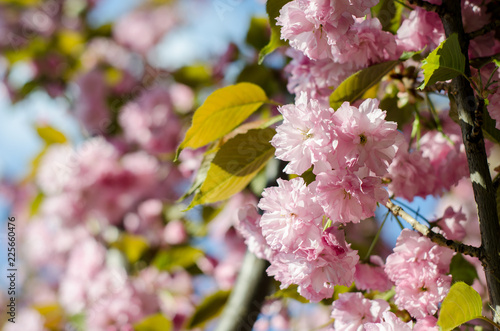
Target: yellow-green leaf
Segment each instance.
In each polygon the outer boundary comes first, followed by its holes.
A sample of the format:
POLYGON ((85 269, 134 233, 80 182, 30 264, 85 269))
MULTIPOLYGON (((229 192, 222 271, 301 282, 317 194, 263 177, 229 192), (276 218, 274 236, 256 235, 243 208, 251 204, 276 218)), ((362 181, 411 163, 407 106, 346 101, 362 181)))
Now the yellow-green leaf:
POLYGON ((189 267, 195 264, 197 260, 205 254, 201 250, 190 246, 174 246, 166 250, 162 250, 158 252, 154 259, 152 263, 157 269, 162 270, 170 271, 174 269, 179 267, 184 269, 189 267))
POLYGON ((64 310, 56 303, 53 304, 39 305, 32 306, 39 314, 43 316, 44 322, 44 327, 50 330, 56 330, 61 328, 63 320, 64 314, 64 310))
POLYGON ((190 205, 190 208, 199 204, 212 203, 217 201, 224 200, 244 189, 252 179, 264 166, 267 162, 274 154, 274 147, 269 143, 276 131, 270 127, 264 129, 253 129, 243 134, 240 134, 229 140, 219 149, 210 166, 206 179, 190 205))
POLYGON ((292 0, 268 0, 266 4, 266 11, 268 15, 271 29, 271 35, 269 43, 264 47, 262 49, 259 54, 259 59, 258 63, 261 64, 266 56, 272 52, 279 47, 287 45, 286 41, 280 39, 281 35, 281 31, 280 27, 276 25, 276 19, 279 15, 281 8, 287 3, 292 0))
POLYGON ((228 86, 217 90, 208 97, 201 107, 197 109, 194 115, 192 124, 178 150, 177 155, 186 147, 193 148, 199 148, 221 137, 230 132, 245 120, 263 104, 268 100, 266 94, 259 86, 249 83, 239 83, 239 84, 228 86))
POLYGON ((146 249, 150 248, 147 241, 143 236, 128 234, 123 234, 117 242, 112 245, 121 251, 122 251, 130 262, 133 263, 137 262, 146 249))
POLYGON ((40 207, 43 201, 45 196, 44 195, 42 192, 38 192, 38 193, 31 203, 29 212, 29 216, 31 217, 37 214, 40 207))
POLYGON ((456 282, 451 288, 448 294, 443 301, 440 312, 437 324, 441 327, 443 331, 449 331, 473 319, 481 317, 482 309, 482 303, 480 295, 471 287, 463 282, 456 282))
POLYGON ((205 298, 202 302, 196 309, 195 313, 191 318, 188 324, 188 328, 191 329, 197 327, 202 327, 205 323, 211 319, 217 317, 221 312, 223 307, 227 301, 230 295, 230 291, 223 291, 221 290, 205 298))
POLYGON ((199 189, 205 180, 207 176, 208 171, 218 149, 214 148, 215 149, 211 149, 205 153, 196 175, 194 179, 193 183, 186 193, 178 200, 181 201, 185 199, 199 189))
POLYGON ((75 31, 67 29, 60 30, 58 37, 58 45, 60 50, 66 55, 77 54, 82 50, 85 42, 84 37, 79 33, 75 31))
POLYGON ((50 126, 37 126, 36 129, 37 132, 40 137, 48 145, 56 143, 65 143, 67 140, 64 134, 50 126))
POLYGON ((371 87, 375 85, 399 63, 399 60, 395 60, 374 65, 357 72, 350 76, 339 85, 330 96, 330 106, 336 110, 345 101, 352 103, 362 97, 371 87))
POLYGON ((277 299, 290 298, 302 303, 310 303, 310 301, 302 296, 298 293, 298 286, 294 284, 293 284, 288 287, 284 289, 280 289, 273 294, 268 298, 273 299, 277 299))
POLYGON ((163 314, 159 313, 158 314, 150 315, 134 325, 134 331, 167 331, 172 330, 173 325, 171 321, 166 318, 163 314))
POLYGON ((465 57, 462 53, 458 39, 458 34, 454 33, 445 40, 422 61, 422 67, 424 74, 424 81, 419 88, 422 89, 427 86, 435 83, 438 81, 445 81, 456 77, 464 73, 465 67, 465 57))

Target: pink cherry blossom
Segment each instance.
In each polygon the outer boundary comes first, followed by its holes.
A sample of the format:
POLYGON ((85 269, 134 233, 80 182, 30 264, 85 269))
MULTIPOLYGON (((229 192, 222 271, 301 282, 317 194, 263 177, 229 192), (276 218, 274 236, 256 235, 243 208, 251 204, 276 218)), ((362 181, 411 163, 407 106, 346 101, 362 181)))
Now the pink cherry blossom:
POLYGON ((408 152, 406 147, 399 149, 394 160, 389 167, 387 176, 390 180, 388 187, 389 191, 397 196, 412 201, 416 196, 425 197, 430 194, 438 194, 435 189, 436 175, 429 158, 424 157, 421 150, 416 150, 408 152))
MULTIPOLYGON (((315 61, 310 59, 301 52, 291 48, 285 53, 292 58, 288 65, 284 68, 285 72, 289 73, 287 88, 289 92, 299 97, 301 92, 305 92, 308 99, 317 99, 321 105, 329 105, 328 100, 333 88, 334 90, 339 84, 358 69, 349 62, 345 63, 339 63, 329 59, 315 61)), ((324 107, 329 109, 329 106, 324 107)))
POLYGON ((272 257, 271 264, 267 271, 269 276, 273 276, 281 282, 281 288, 286 288, 293 284, 299 285, 298 292, 306 298, 312 301, 318 301, 332 296, 334 285, 350 285, 353 281, 355 266, 359 258, 356 251, 352 250, 343 237, 343 232, 330 228, 323 233, 320 244, 316 249, 316 254, 311 255, 309 251, 303 249, 299 249, 292 253, 278 252, 272 257))
POLYGON ((266 188, 262 194, 262 198, 258 205, 264 212, 260 221, 260 225, 262 229, 262 233, 270 247, 274 250, 286 252, 293 252, 298 249, 304 249, 309 248, 314 249, 320 245, 323 214, 323 210, 317 202, 314 194, 301 177, 297 177, 289 181, 278 179, 278 187, 272 187, 266 188))
POLYGON ((241 235, 245 238, 245 243, 249 251, 256 255, 258 258, 270 260, 273 253, 266 241, 262 233, 262 229, 260 223, 261 215, 259 215, 254 205, 247 205, 239 209, 238 214, 239 223, 236 226, 241 235))
POLYGON ((414 231, 408 229, 404 229, 398 238, 392 254, 387 257, 385 269, 391 280, 396 281, 402 280, 406 278, 405 273, 415 270, 413 265, 417 264, 420 265, 422 270, 429 265, 432 267, 436 266, 439 273, 445 274, 449 272, 449 264, 454 252, 447 248, 438 245, 432 242, 428 238, 421 235, 414 231))
POLYGON ((394 298, 396 303, 400 308, 405 309, 414 317, 418 319, 424 318, 429 315, 433 315, 437 312, 439 303, 441 303, 447 295, 450 288, 452 279, 451 275, 447 275, 439 274, 437 268, 432 269, 428 266, 421 270, 418 265, 414 265, 411 270, 406 270, 405 278, 396 282, 396 294, 394 298))
POLYGON ((378 203, 384 203, 389 198, 387 191, 383 188, 381 178, 372 176, 364 176, 362 172, 355 173, 349 170, 333 170, 319 173, 316 177, 317 184, 317 198, 324 210, 327 216, 334 221, 343 223, 354 222, 356 223, 374 215, 378 203))
POLYGON ((435 193, 440 194, 444 191, 448 191, 452 186, 456 185, 458 181, 469 174, 467 159, 465 153, 465 148, 463 144, 460 129, 450 118, 442 118, 443 133, 436 131, 429 131, 422 136, 419 142, 423 157, 428 158, 435 172, 436 177, 435 186, 435 193), (453 167, 448 166, 453 163, 453 167))
POLYGON ((80 76, 76 81, 79 91, 75 105, 75 114, 80 123, 82 123, 86 130, 92 134, 101 133, 107 133, 108 125, 110 124, 111 116, 110 110, 107 104, 106 97, 109 92, 109 88, 105 80, 104 75, 101 71, 95 69, 80 76))
POLYGON ((451 276, 447 275, 452 256, 454 252, 447 248, 439 246, 431 242, 428 238, 408 229, 404 229, 399 236, 393 253, 387 257, 385 269, 389 277, 396 285, 396 292, 395 301, 398 306, 407 310, 414 318, 424 318, 428 315, 433 315, 437 311, 439 303, 444 299, 451 285, 451 276))
POLYGON ((337 1, 339 6, 335 7, 332 3, 328 4, 326 0, 294 0, 284 5, 280 11, 280 15, 277 19, 277 25, 282 26, 281 31, 281 39, 288 40, 292 47, 301 51, 312 60, 319 60, 331 57, 331 44, 333 43, 348 31, 349 27, 353 22, 352 15, 343 11, 349 5, 343 1, 337 1))
POLYGON ((146 91, 135 101, 125 105, 119 117, 119 121, 125 132, 125 136, 129 141, 137 143, 148 152, 155 154, 173 152, 176 148, 178 143, 181 125, 177 117, 173 111, 173 106, 168 89, 157 88, 150 91, 146 91))
POLYGON ((460 241, 463 240, 466 234, 465 224, 467 223, 467 219, 461 208, 456 212, 450 205, 445 211, 443 216, 439 219, 438 224, 440 228, 444 233, 447 239, 460 241))
POLYGON ((401 53, 397 49, 395 37, 393 34, 382 30, 382 26, 378 19, 375 18, 371 19, 357 19, 351 28, 350 33, 352 36, 348 42, 332 48, 333 59, 340 63, 352 63, 355 67, 360 68, 368 66, 380 62, 397 59, 401 53))
POLYGON ((439 327, 437 325, 437 318, 429 315, 422 319, 418 319, 414 326, 412 330, 415 331, 439 331, 439 327))
POLYGON ((176 245, 184 243, 188 239, 188 235, 185 227, 181 220, 173 220, 168 222, 163 231, 162 238, 165 243, 172 245, 176 245))
POLYGON ((358 108, 350 105, 345 101, 333 116, 333 123, 337 137, 333 144, 334 148, 334 157, 335 162, 330 162, 334 169, 337 161, 341 167, 344 164, 356 162, 356 164, 363 165, 367 167, 377 175, 381 176, 386 174, 388 167, 394 158, 399 147, 403 142, 403 137, 401 133, 397 131, 397 123, 385 120, 386 112, 378 108, 380 102, 375 99, 366 99, 358 108))
POLYGON ((412 322, 405 323, 401 320, 393 313, 389 311, 383 312, 382 321, 377 323, 368 323, 364 325, 366 331, 412 331, 412 322))
POLYGON ((308 100, 306 94, 302 92, 296 101, 295 105, 286 105, 279 108, 279 110, 283 115, 284 120, 282 124, 277 127, 277 132, 271 142, 276 149, 276 157, 282 160, 290 161, 284 170, 287 173, 292 173, 301 174, 308 169, 319 160, 324 159, 331 149, 331 138, 329 126, 331 118, 333 114, 333 109, 321 107, 317 100, 312 99, 308 100))
POLYGON ((380 257, 376 255, 372 255, 370 258, 370 263, 360 263, 356 266, 355 279, 356 288, 363 290, 368 290, 384 292, 389 290, 393 285, 384 270, 384 263, 380 257))
POLYGON ((117 42, 131 49, 144 55, 160 40, 163 35, 177 23, 177 20, 173 8, 168 6, 164 6, 150 10, 146 10, 134 11, 120 18, 113 27, 113 35, 117 42))
POLYGON ((362 293, 358 292, 353 293, 344 293, 340 294, 338 299, 334 301, 331 317, 335 319, 334 328, 337 330, 353 331, 362 330, 365 323, 377 323, 382 321, 382 314, 387 311, 389 311, 389 304, 385 301, 380 299, 370 300, 364 297, 362 293))
POLYGON ((62 191, 55 195, 49 196, 43 210, 47 214, 55 215, 62 218, 65 222, 76 223, 83 221, 88 217, 92 216, 103 222, 115 224, 121 221, 124 215, 141 200, 152 194, 160 177, 158 161, 143 151, 121 155, 112 145, 101 137, 87 140, 83 145, 68 158, 66 164, 60 165, 72 175, 66 182, 62 191))
POLYGON ((426 51, 431 51, 437 47, 445 38, 444 29, 437 13, 425 10, 425 9, 417 7, 412 11, 407 19, 403 21, 397 32, 397 45, 404 51, 418 51, 426 47, 426 51))

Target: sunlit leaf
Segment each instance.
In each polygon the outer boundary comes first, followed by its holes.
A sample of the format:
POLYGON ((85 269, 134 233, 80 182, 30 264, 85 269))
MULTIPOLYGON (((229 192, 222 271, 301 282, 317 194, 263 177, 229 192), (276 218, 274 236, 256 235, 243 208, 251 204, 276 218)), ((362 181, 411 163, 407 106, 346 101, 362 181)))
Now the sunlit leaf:
POLYGON ((42 192, 39 192, 33 200, 30 206, 29 215, 31 217, 37 214, 38 211, 40 206, 43 201, 45 196, 44 195, 42 192))
POLYGON ((224 200, 244 189, 253 178, 264 166, 267 162, 274 154, 274 149, 270 142, 276 131, 270 127, 265 129, 256 129, 250 130, 244 134, 240 134, 226 142, 220 149, 212 162, 205 181, 191 203, 190 208, 199 204, 211 203, 224 200))
POLYGON ((130 262, 133 263, 137 262, 142 255, 149 247, 148 241, 144 237, 137 235, 128 234, 126 233, 121 236, 117 242, 112 245, 121 251, 122 251, 130 262))
POLYGON ((302 303, 309 303, 310 301, 299 294, 297 290, 298 286, 294 284, 292 285, 291 285, 285 289, 280 289, 273 294, 273 295, 269 297, 275 299, 279 299, 288 298, 293 299, 302 303))
POLYGON ((173 325, 171 321, 162 314, 158 313, 153 315, 148 316, 139 322, 134 325, 134 331, 168 331, 172 330, 173 325))
POLYGON ((189 86, 209 86, 212 82, 212 73, 210 68, 204 65, 198 64, 187 66, 181 68, 172 74, 177 82, 185 84, 189 86))
POLYGON ((37 132, 40 137, 48 145, 56 143, 65 143, 67 140, 64 134, 50 126, 37 126, 36 129, 37 132))
POLYGON ((56 330, 61 328, 63 320, 64 314, 64 310, 57 304, 50 304, 46 305, 36 305, 32 307, 43 317, 44 321, 44 327, 51 330, 56 330))
POLYGON ((422 68, 424 73, 424 81, 419 88, 422 89, 427 86, 435 83, 438 81, 444 81, 452 79, 464 73, 465 67, 465 57, 462 53, 458 39, 458 34, 454 33, 445 40, 423 60, 422 68))
POLYGON ((443 331, 449 331, 473 319, 481 317, 482 309, 482 303, 480 295, 471 287, 463 282, 458 282, 453 284, 446 298, 443 300, 437 324, 441 327, 443 331))
POLYGON ((261 64, 266 56, 272 52, 279 47, 287 45, 286 41, 280 39, 281 35, 281 31, 280 27, 276 25, 276 19, 279 15, 280 9, 287 3, 292 0, 268 0, 266 4, 266 11, 268 15, 271 28, 271 35, 269 43, 260 51, 259 55, 259 59, 258 63, 261 64))
POLYGON ((177 155, 186 147, 193 148, 199 148, 221 137, 230 132, 246 119, 261 106, 264 102, 268 101, 266 94, 259 86, 248 83, 239 83, 239 84, 228 86, 215 91, 208 97, 201 107, 197 109, 193 117, 192 124, 178 150, 177 155))
POLYGON ((183 268, 187 268, 195 264, 198 259, 204 255, 203 251, 193 247, 189 246, 174 246, 167 250, 163 250, 159 252, 155 257, 152 263, 157 269, 162 270, 170 271, 178 267, 183 268))
POLYGON ((191 329, 197 327, 201 327, 208 321, 216 317, 220 314, 230 295, 230 291, 222 291, 222 290, 208 296, 198 305, 194 314, 188 323, 188 328, 191 329))
POLYGON ((60 51, 67 55, 76 54, 81 51, 85 43, 84 37, 79 33, 75 31, 67 29, 64 29, 59 32, 58 37, 58 44, 60 51))
POLYGON ((399 63, 398 59, 374 65, 357 72, 346 79, 338 86, 330 96, 330 106, 336 110, 345 101, 352 103, 362 97, 371 87, 375 85, 399 63))

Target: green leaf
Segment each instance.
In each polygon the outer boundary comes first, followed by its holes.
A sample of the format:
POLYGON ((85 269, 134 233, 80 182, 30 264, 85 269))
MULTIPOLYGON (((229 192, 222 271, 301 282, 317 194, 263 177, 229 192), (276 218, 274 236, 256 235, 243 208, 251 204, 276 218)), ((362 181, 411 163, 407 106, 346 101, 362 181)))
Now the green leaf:
POLYGON ((36 130, 38 134, 43 141, 48 145, 56 143, 65 143, 67 140, 64 134, 50 126, 38 126, 37 125, 36 130))
POLYGON ((171 321, 166 318, 163 314, 159 313, 158 314, 150 315, 134 325, 134 331, 167 331, 172 330, 173 325, 171 321))
POLYGON ((277 75, 276 71, 268 67, 256 64, 247 64, 240 73, 237 78, 237 82, 247 82, 255 84, 261 87, 265 91, 267 95, 275 95, 280 88, 280 82, 276 79, 277 75))
POLYGON ((293 284, 288 287, 289 288, 283 289, 281 289, 277 291, 272 295, 269 297, 277 299, 288 298, 293 299, 302 303, 309 303, 310 301, 302 296, 298 293, 298 286, 294 284, 293 284))
POLYGON ((458 39, 458 34, 453 33, 423 60, 422 68, 424 73, 424 81, 419 88, 422 89, 427 86, 435 83, 438 81, 445 81, 456 77, 464 73, 465 67, 465 58, 461 51, 460 45, 458 39))
POLYGON ((221 290, 211 295, 206 297, 198 307, 197 307, 195 312, 189 321, 187 329, 191 329, 197 327, 201 327, 208 321, 218 316, 222 311, 223 307, 226 303, 230 295, 230 291, 223 291, 221 290))
POLYGON ((208 97, 201 107, 197 109, 194 115, 192 124, 178 150, 177 155, 186 147, 195 148, 201 147, 221 137, 230 132, 245 120, 263 104, 268 100, 266 94, 259 86, 248 83, 239 83, 239 84, 228 86, 217 90, 208 97))
POLYGON ((31 217, 37 214, 39 209, 39 208, 44 200, 45 196, 42 192, 38 192, 38 193, 31 203, 29 211, 29 216, 31 217))
POLYGON ((85 331, 85 318, 86 318, 84 313, 80 313, 78 314, 72 315, 68 317, 66 323, 69 327, 68 329, 71 328, 71 330, 78 331, 85 331))
POLYGON ((477 269, 469 262, 464 258, 462 254, 458 253, 452 258, 450 268, 450 273, 453 278, 453 282, 463 281, 468 285, 472 285, 475 279, 478 279, 477 269))
POLYGON ((112 246, 120 250, 127 258, 131 263, 137 262, 142 255, 149 247, 149 245, 145 237, 137 235, 127 234, 123 234, 112 246))
POLYGON ((264 166, 267 162, 274 154, 274 149, 270 142, 276 131, 270 127, 264 129, 253 129, 243 134, 240 134, 229 140, 220 148, 212 162, 205 181, 196 195, 188 208, 192 207, 199 204, 211 203, 224 200, 241 191, 264 166))
POLYGON ((404 10, 404 6, 401 2, 394 0, 381 0, 377 5, 372 8, 372 12, 379 20, 381 24, 384 31, 388 31, 394 34, 396 33, 401 23, 403 8, 404 10))
POLYGON ((482 309, 482 303, 480 295, 471 287, 463 282, 458 282, 453 284, 448 294, 443 301, 440 312, 437 324, 441 327, 443 331, 449 331, 473 319, 481 317, 482 309))
POLYGON ((207 176, 208 171, 218 149, 214 148, 206 152, 201 163, 194 180, 193 183, 186 193, 178 200, 181 201, 185 199, 189 196, 197 191, 201 186, 205 180, 207 176))
POLYGON ((161 270, 170 271, 178 267, 184 268, 185 269, 195 264, 198 259, 204 255, 203 251, 199 249, 189 246, 174 246, 167 250, 163 250, 159 252, 155 257, 152 263, 157 269, 161 270))
POLYGON ((374 65, 359 71, 350 76, 339 85, 330 96, 330 106, 336 110, 343 102, 347 101, 351 103, 362 97, 366 91, 376 84, 398 64, 399 60, 395 60, 374 65))
POLYGON ((212 84, 212 73, 210 68, 204 65, 200 64, 194 64, 196 65, 187 66, 183 67, 176 71, 172 74, 174 78, 177 82, 185 84, 192 87, 203 86, 208 86, 212 84))
POLYGON ((268 15, 271 29, 271 35, 269 43, 260 51, 258 63, 261 64, 266 56, 272 52, 279 47, 287 45, 286 41, 280 39, 281 35, 281 28, 276 25, 276 19, 279 15, 279 12, 283 6, 292 0, 268 0, 266 4, 266 11, 268 15))
POLYGON ((268 34, 268 19, 260 17, 252 17, 250 22, 250 26, 247 33, 246 39, 246 43, 252 46, 258 50, 265 46, 267 42, 268 34))

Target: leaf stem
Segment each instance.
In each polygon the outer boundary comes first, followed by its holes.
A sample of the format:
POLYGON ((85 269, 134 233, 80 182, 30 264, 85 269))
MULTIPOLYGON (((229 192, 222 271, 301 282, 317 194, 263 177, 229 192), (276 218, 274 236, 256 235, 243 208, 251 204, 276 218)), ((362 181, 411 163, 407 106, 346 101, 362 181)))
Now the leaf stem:
POLYGON ((369 248, 363 260, 367 262, 370 261, 368 260, 380 236, 381 232, 382 229, 390 213, 390 211, 388 211, 385 216, 369 248))
POLYGON ((498 329, 500 329, 500 325, 496 323, 490 319, 483 316, 478 316, 477 319, 480 319, 488 323, 494 327, 498 329))

